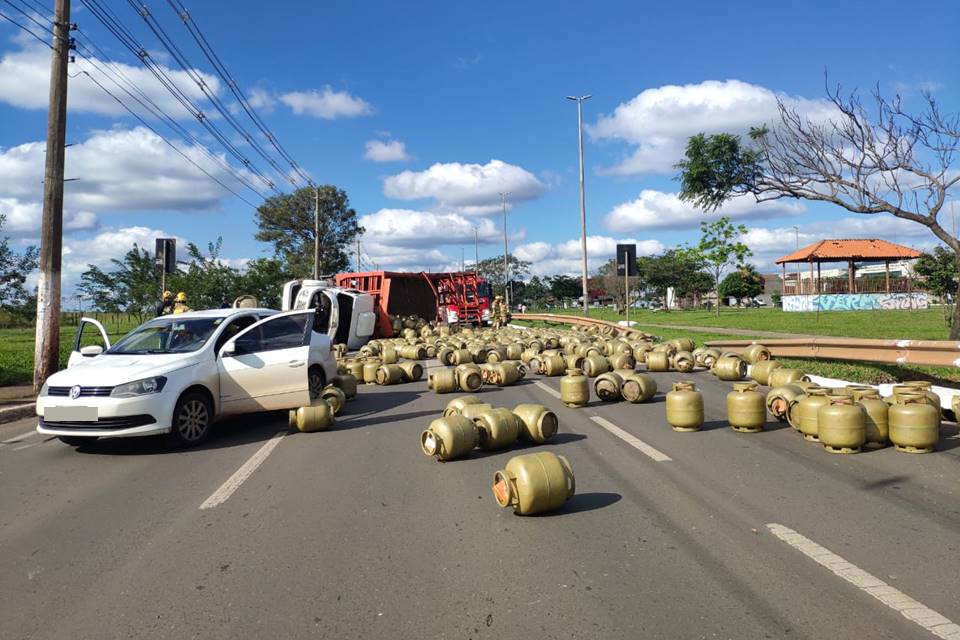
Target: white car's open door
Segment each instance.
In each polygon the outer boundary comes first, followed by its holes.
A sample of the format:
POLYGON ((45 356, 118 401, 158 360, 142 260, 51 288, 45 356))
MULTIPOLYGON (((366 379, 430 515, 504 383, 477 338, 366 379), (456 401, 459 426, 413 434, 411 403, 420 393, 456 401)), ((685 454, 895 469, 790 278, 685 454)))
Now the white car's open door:
POLYGON ((87 358, 96 357, 111 347, 108 335, 103 325, 95 319, 87 317, 82 317, 79 323, 75 337, 74 345, 69 357, 67 367, 72 367, 87 358))
POLYGON ((252 325, 227 342, 221 349, 218 358, 220 385, 221 413, 225 415, 255 411, 289 409, 310 404, 308 377, 308 367, 311 331, 315 310, 309 309, 273 315, 252 325))

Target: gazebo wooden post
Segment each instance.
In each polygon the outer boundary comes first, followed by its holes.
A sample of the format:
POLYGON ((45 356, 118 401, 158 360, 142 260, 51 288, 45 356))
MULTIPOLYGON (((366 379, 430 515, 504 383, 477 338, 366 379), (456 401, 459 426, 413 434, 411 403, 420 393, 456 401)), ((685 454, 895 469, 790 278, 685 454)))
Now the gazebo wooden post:
POLYGON ((782 287, 783 291, 783 295, 786 295, 786 263, 782 263, 782 274, 783 272, 782 279, 783 285, 782 287))
POLYGON ((814 264, 812 260, 810 262, 810 285, 808 288, 808 292, 812 294, 815 292, 814 285, 814 264))
POLYGON ((821 268, 821 264, 818 260, 817 265, 817 272, 816 291, 818 294, 822 293, 821 268))
POLYGON ((890 287, 890 261, 886 259, 885 264, 885 285, 886 293, 888 294, 891 292, 890 287))
POLYGON ((848 260, 848 293, 851 294, 855 293, 854 284, 854 280, 855 264, 853 260, 848 260))

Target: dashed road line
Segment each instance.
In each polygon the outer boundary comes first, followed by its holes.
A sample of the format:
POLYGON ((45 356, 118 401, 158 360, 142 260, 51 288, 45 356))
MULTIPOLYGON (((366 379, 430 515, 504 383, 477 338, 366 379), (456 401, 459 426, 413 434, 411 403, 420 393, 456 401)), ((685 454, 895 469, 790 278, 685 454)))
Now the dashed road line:
POLYGON ((229 478, 200 505, 201 511, 214 508, 225 502, 256 470, 270 454, 288 431, 284 430, 277 433, 256 452, 229 478))
POLYGON ((2 441, 0 441, 0 446, 8 445, 13 444, 17 444, 23 441, 24 439, 33 435, 39 435, 34 428, 30 430, 2 441))
POLYGON ((614 435, 618 437, 655 461, 659 462, 672 461, 672 458, 650 445, 622 429, 613 423, 600 416, 591 416, 590 419, 614 435))
POLYGON ((543 382, 538 380, 534 382, 534 384, 554 397, 560 400, 560 393, 548 385, 543 382))
POLYGON ((778 538, 835 574, 938 637, 947 640, 960 640, 960 626, 867 572, 846 561, 841 557, 786 526, 774 523, 770 523, 765 526, 778 538))

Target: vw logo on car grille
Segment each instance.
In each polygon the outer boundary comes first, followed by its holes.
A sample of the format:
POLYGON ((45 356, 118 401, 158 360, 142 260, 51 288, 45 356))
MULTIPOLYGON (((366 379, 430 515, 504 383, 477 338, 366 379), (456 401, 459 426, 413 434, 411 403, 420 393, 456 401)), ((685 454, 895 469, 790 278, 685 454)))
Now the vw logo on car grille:
POLYGON ((69 395, 71 399, 77 399, 81 394, 82 389, 80 385, 74 385, 70 390, 69 395))

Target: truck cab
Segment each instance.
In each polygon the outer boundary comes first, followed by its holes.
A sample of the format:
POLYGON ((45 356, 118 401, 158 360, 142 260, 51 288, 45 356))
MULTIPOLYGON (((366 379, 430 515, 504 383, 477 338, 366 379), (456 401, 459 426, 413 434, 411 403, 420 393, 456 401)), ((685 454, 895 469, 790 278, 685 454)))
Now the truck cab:
POLYGON ((364 345, 373 335, 376 317, 374 313, 374 300, 372 296, 359 290, 337 287, 329 280, 302 279, 288 282, 283 286, 282 307, 283 311, 312 309, 318 309, 313 329, 317 332, 328 335, 334 344, 345 344, 350 349, 356 349, 364 345))

